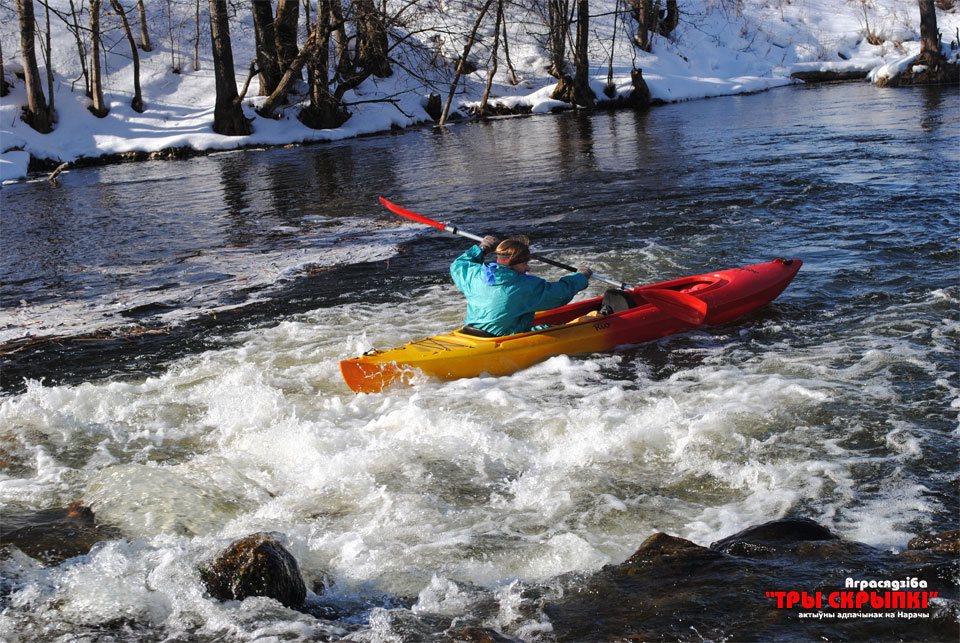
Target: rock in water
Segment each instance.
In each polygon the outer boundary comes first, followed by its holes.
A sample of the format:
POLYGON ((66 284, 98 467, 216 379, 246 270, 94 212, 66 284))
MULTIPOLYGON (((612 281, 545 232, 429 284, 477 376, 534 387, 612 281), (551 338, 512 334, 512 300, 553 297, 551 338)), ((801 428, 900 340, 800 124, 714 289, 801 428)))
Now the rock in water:
POLYGON ((908 546, 908 550, 929 550, 946 552, 956 554, 960 554, 960 530, 953 530, 935 534, 919 535, 909 541, 908 546))
POLYGON ((96 543, 118 537, 120 532, 110 526, 97 524, 92 510, 78 502, 73 502, 66 508, 57 508, 25 513, 7 512, 0 523, 0 545, 16 547, 29 556, 47 565, 55 565, 69 558, 87 554, 96 543))
POLYGON ((245 537, 230 544, 209 567, 200 568, 201 577, 212 596, 220 600, 241 600, 250 596, 263 596, 273 598, 288 607, 294 608, 302 605, 306 597, 306 587, 296 559, 278 541, 276 535, 261 532, 245 537))
POLYGON ((736 555, 774 553, 793 548, 800 542, 838 540, 836 535, 814 521, 806 518, 785 518, 753 526, 711 544, 710 549, 736 555))
MULTIPOLYGON (((625 563, 608 565, 588 576, 572 575, 557 581, 562 590, 544 597, 541 608, 552 624, 551 638, 557 641, 769 641, 804 640, 952 641, 957 639, 956 603, 958 594, 956 555, 942 551, 909 551, 899 554, 838 538, 825 527, 805 518, 789 518, 751 527, 708 548, 676 536, 659 532, 649 537, 625 563), (847 579, 864 582, 914 580, 919 592, 931 592, 929 607, 908 611, 921 615, 914 618, 900 616, 901 609, 876 609, 873 600, 893 590, 851 590, 847 579), (869 592, 871 604, 860 609, 831 605, 829 597, 869 592), (806 602, 781 607, 779 601, 792 591, 798 601, 803 593, 806 602)), ((941 535, 936 542, 950 542, 951 535, 941 535)))

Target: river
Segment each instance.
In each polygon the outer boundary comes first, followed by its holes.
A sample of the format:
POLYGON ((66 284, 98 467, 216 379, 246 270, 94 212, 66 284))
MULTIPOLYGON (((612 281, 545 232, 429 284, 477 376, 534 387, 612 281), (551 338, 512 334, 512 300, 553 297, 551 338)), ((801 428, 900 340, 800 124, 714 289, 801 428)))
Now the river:
MULTIPOLYGON (((791 514, 810 517, 844 538, 899 551, 915 534, 956 528, 958 371, 960 96, 942 88, 899 90, 849 84, 784 88, 760 94, 674 104, 650 110, 535 116, 416 130, 327 145, 242 151, 188 159, 78 169, 62 175, 59 189, 38 181, 2 187, 1 340, 4 344, 0 401, 0 516, 9 524, 79 499, 117 533, 88 554, 46 566, 17 554, 0 557, 0 634, 31 640, 109 634, 117 638, 413 640, 440 621, 478 622, 525 641, 561 638, 529 588, 544 588, 567 573, 587 574, 626 559, 649 534, 660 530, 706 545, 745 527, 791 514), (744 320, 606 354, 554 358, 510 377, 420 382, 373 395, 354 395, 339 377, 338 360, 447 330, 462 321, 464 302, 449 282, 447 267, 465 241, 398 220, 377 205, 378 195, 478 234, 528 233, 539 252, 639 284, 788 256, 805 260, 797 279, 775 303, 744 320), (280 532, 304 571, 314 616, 286 610, 268 600, 222 603, 206 598, 195 569, 232 540, 257 531, 280 532)), ((557 278, 557 270, 537 265, 536 273, 557 278)))

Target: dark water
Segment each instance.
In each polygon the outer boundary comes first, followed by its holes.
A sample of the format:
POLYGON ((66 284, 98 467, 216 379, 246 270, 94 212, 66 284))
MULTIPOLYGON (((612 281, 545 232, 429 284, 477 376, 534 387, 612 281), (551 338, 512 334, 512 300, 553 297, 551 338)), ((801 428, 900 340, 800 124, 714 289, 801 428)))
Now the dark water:
MULTIPOLYGON (((629 585, 656 592, 656 578, 583 580, 606 563, 620 563, 653 531, 667 531, 704 545, 752 524, 788 515, 808 515, 841 536, 877 548, 804 559, 774 556, 762 565, 713 570, 690 585, 716 588, 725 574, 767 614, 762 585, 795 567, 807 590, 818 575, 895 578, 890 555, 916 534, 957 528, 957 460, 960 94, 944 89, 887 90, 854 85, 785 88, 761 94, 671 105, 640 114, 627 111, 520 118, 421 130, 324 146, 256 151, 74 171, 56 189, 41 181, 2 188, 0 467, 0 511, 18 519, 82 499, 125 538, 49 572, 6 561, 2 627, 66 635, 89 632, 94 620, 119 623, 129 637, 252 638, 275 627, 291 638, 427 639, 461 621, 527 640, 582 639, 585 631, 697 640, 692 630, 652 608, 648 628, 616 629, 624 613, 583 625, 597 605, 556 597, 583 590, 609 603, 629 585), (381 396, 353 396, 338 379, 336 360, 452 327, 462 313, 445 271, 464 241, 406 225, 377 206, 378 195, 479 234, 527 233, 540 251, 639 284, 793 255, 806 262, 798 278, 774 305, 743 322, 592 358, 555 363, 518 377, 422 386, 381 396), (334 590, 310 601, 331 623, 293 626, 288 616, 261 605, 238 610, 208 605, 191 576, 163 570, 169 558, 199 561, 234 537, 259 528, 286 533, 309 581, 334 580, 334 590), (151 586, 146 613, 131 607, 142 586, 151 586), (93 616, 78 617, 87 594, 101 601, 93 616), (430 439, 405 438, 411 425, 430 439)), ((722 625, 729 597, 717 596, 703 609, 718 616, 702 631, 711 638, 884 638, 877 623, 722 625)), ((951 629, 941 616, 931 636, 951 629)))

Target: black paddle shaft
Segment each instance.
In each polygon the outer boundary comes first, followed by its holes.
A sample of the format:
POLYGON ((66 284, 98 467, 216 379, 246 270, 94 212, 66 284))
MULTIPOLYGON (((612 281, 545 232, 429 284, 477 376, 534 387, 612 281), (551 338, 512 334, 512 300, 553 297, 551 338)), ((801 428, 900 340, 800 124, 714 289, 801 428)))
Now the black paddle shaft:
MULTIPOLYGON (((533 258, 556 267, 567 270, 571 272, 578 272, 578 269, 574 266, 553 260, 538 254, 530 254, 531 258, 533 258)), ((616 285, 619 289, 624 290, 629 288, 628 284, 621 282, 617 284, 605 279, 601 279, 612 285, 616 285)))

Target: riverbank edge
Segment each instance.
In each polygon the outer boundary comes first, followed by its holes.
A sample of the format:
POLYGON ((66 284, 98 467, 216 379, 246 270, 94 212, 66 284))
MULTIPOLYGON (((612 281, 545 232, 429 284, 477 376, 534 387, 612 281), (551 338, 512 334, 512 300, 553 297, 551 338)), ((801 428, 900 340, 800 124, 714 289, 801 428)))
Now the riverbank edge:
MULTIPOLYGON (((187 145, 167 147, 152 151, 136 150, 92 156, 82 156, 70 161, 55 158, 30 156, 27 166, 27 177, 9 181, 13 183, 29 179, 29 175, 48 173, 48 179, 52 181, 62 172, 75 168, 100 167, 122 163, 161 160, 184 160, 195 157, 243 151, 300 147, 403 133, 421 128, 438 128, 439 117, 428 114, 431 118, 418 119, 406 126, 394 125, 387 129, 361 133, 345 139, 321 139, 271 144, 261 142, 238 145, 227 149, 201 149, 187 145)), ((845 75, 827 71, 824 80, 815 80, 816 75, 803 72, 810 80, 805 80, 794 74, 784 78, 785 84, 759 89, 699 98, 668 101, 657 97, 638 105, 633 98, 634 90, 619 93, 612 98, 600 97, 593 106, 583 107, 568 103, 559 104, 545 111, 536 111, 529 105, 508 106, 492 98, 487 107, 488 115, 478 116, 474 108, 475 102, 462 103, 448 118, 449 123, 474 122, 512 117, 551 115, 572 111, 609 111, 625 109, 644 109, 698 100, 757 94, 781 87, 805 83, 853 81, 865 79, 868 72, 856 71, 845 75)), ((426 95, 421 102, 426 112, 430 97, 426 95)))

